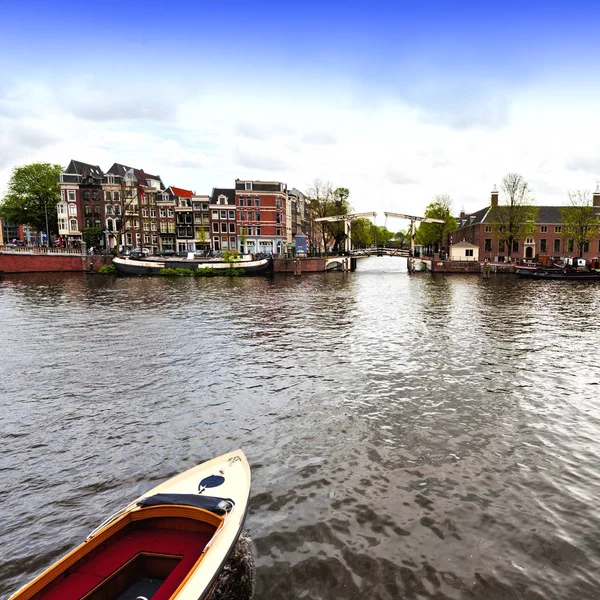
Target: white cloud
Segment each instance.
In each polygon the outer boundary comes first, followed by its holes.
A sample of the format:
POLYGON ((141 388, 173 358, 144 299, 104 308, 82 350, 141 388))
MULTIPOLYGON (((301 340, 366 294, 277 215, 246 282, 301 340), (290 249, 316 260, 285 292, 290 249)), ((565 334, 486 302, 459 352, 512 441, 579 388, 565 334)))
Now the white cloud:
MULTIPOLYGON (((167 96, 143 94, 122 101, 112 100, 113 88, 100 92, 94 86, 61 82, 61 86, 24 82, 4 90, 0 98, 0 191, 5 188, 12 166, 35 161, 55 162, 65 165, 73 158, 107 167, 117 160, 160 175, 166 183, 208 194, 213 186, 232 186, 236 177, 279 179, 305 190, 316 177, 350 189, 354 209, 420 214, 436 194, 449 193, 456 209, 476 210, 488 204, 491 189, 507 172, 517 171, 533 184, 539 204, 565 203, 567 189, 593 189, 600 166, 592 133, 600 128, 600 117, 593 102, 572 97, 552 99, 551 83, 515 93, 509 103, 502 98, 497 105, 486 103, 484 95, 460 108, 455 101, 448 107, 451 117, 432 118, 445 112, 444 98, 425 104, 426 95, 401 101, 388 95, 371 96, 368 105, 357 100, 356 94, 321 87, 318 96, 310 95, 301 84, 297 90, 245 92, 242 98, 224 84, 214 93, 175 93, 167 96), (147 102, 143 110, 135 105, 147 102), (74 95, 67 99, 64 89, 74 95)), ((165 81, 163 89, 176 89, 165 81)))

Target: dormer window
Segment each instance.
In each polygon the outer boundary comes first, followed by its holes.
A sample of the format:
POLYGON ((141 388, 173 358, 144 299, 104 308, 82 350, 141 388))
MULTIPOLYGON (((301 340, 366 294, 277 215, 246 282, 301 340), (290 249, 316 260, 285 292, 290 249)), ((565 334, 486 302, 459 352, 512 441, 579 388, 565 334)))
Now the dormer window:
POLYGON ((245 182, 245 190, 247 191, 251 191, 252 189, 252 182, 245 182))
POLYGON ((218 198, 218 204, 225 204, 227 203, 227 199, 226 196, 222 195, 221 194, 218 198))

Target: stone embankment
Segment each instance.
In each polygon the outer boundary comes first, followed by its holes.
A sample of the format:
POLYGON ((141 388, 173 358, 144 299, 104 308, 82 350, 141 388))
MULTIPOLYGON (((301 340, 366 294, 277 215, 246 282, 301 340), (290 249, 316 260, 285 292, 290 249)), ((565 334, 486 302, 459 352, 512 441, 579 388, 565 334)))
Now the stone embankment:
POLYGON ((50 272, 83 272, 96 271, 104 265, 111 264, 112 256, 85 255, 66 252, 59 249, 50 249, 50 252, 43 252, 38 249, 34 250, 21 248, 17 249, 0 249, 0 273, 10 274, 15 273, 50 272))

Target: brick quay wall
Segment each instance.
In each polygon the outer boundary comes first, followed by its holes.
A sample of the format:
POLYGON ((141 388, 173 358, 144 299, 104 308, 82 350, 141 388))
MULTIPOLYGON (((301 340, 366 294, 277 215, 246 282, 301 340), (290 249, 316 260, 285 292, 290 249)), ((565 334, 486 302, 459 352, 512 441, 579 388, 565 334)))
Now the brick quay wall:
POLYGON ((53 253, 48 254, 38 253, 16 252, 0 252, 0 273, 8 274, 13 273, 54 272, 75 272, 96 271, 104 265, 109 265, 112 261, 112 256, 80 255, 53 253))

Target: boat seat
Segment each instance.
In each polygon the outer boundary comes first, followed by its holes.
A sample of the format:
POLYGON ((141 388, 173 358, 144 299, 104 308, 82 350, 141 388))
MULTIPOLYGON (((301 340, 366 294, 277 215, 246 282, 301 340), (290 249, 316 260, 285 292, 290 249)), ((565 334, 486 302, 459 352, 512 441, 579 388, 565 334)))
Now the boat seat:
POLYGON ((78 600, 111 575, 136 555, 143 552, 161 554, 181 557, 180 561, 153 596, 151 600, 168 600, 187 575, 202 553, 213 534, 166 529, 148 529, 144 530, 134 530, 124 537, 115 541, 80 566, 65 579, 40 596, 38 600, 78 600))

